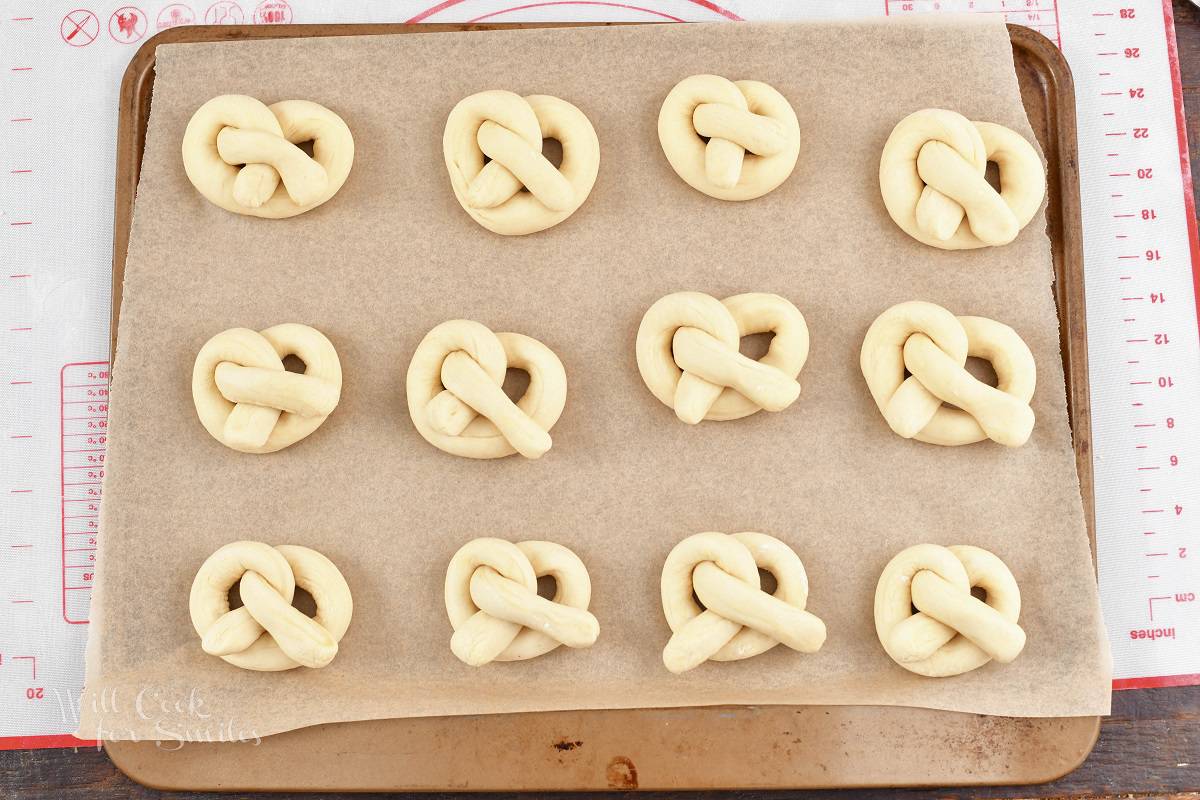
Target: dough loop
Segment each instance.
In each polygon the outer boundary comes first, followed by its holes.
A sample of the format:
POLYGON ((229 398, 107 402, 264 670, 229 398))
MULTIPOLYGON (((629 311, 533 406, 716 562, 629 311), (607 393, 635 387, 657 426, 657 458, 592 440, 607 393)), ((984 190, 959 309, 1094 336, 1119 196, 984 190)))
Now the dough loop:
POLYGON ((687 537, 674 547, 664 563, 661 580, 661 596, 664 613, 673 634, 663 652, 663 661, 668 670, 677 674, 693 669, 707 660, 730 661, 754 657, 781 643, 798 652, 810 653, 818 651, 827 637, 824 622, 805 610, 809 587, 804 565, 792 549, 778 539, 761 533, 743 532, 729 535, 717 532, 704 532, 687 537), (778 585, 773 595, 760 590, 759 568, 773 574, 778 585), (693 591, 704 607, 695 602, 693 591))
POLYGON ((536 658, 561 646, 584 648, 593 645, 599 634, 598 620, 587 610, 591 599, 591 581, 583 562, 568 548, 547 541, 510 542, 495 538, 478 538, 462 546, 451 559, 445 580, 445 603, 454 633, 451 640, 452 653, 466 664, 477 667, 495 661, 515 661, 536 658), (556 593, 550 601, 537 595, 537 578, 549 575, 556 579, 556 593))
POLYGON ((316 329, 291 322, 257 332, 239 327, 217 334, 202 347, 193 366, 192 395, 201 423, 214 438, 233 449, 249 453, 270 453, 286 447, 315 432, 339 403, 342 377, 339 359, 331 342, 316 329), (305 370, 302 374, 286 371, 282 359, 294 355, 304 362, 305 370))
POLYGON ((488 90, 464 98, 452 110, 446 122, 443 140, 444 158, 456 198, 471 217, 488 230, 505 235, 521 235, 543 230, 564 221, 582 205, 592 190, 598 172, 600 153, 596 133, 587 117, 574 105, 555 97, 544 95, 521 96, 504 90, 488 90), (542 153, 543 138, 558 140, 562 149, 562 163, 556 168, 542 153))
POLYGON ((700 292, 677 292, 658 299, 643 316, 636 339, 636 358, 643 380, 655 397, 674 410, 679 419, 691 425, 704 420, 732 420, 748 416, 760 410, 781 411, 793 403, 802 389, 796 379, 807 358, 810 338, 804 317, 792 303, 777 295, 765 293, 740 294, 721 301, 700 292), (740 337, 769 332, 774 334, 767 353, 757 361, 739 353, 740 337))
POLYGON ((259 671, 283 671, 300 666, 319 668, 330 664, 351 621, 353 605, 350 589, 337 567, 321 553, 305 547, 290 545, 270 546, 261 542, 239 541, 225 545, 212 554, 199 569, 192 584, 189 601, 190 616, 205 652, 243 669, 259 671), (316 604, 316 615, 310 618, 291 605, 297 585, 311 594, 316 604), (238 581, 243 607, 230 610, 228 592, 238 581))
POLYGON ((793 171, 800 149, 800 131, 796 114, 785 97, 768 84, 747 80, 733 82, 715 75, 694 75, 681 81, 669 92, 660 110, 658 129, 661 146, 674 171, 687 183, 702 193, 724 200, 739 201, 760 197, 778 187, 793 171))
POLYGON ((1020 610, 1020 592, 1011 571, 997 556, 981 548, 961 545, 946 547, 923 543, 903 550, 885 566, 878 583, 873 607, 877 636, 890 657, 904 668, 929 677, 946 677, 971 671, 993 660, 1007 664, 1019 656, 1027 637, 1017 622, 1020 610), (977 586, 986 592, 986 601, 975 598, 970 591, 977 586))
POLYGON ((899 436, 937 445, 958 446, 989 439, 1012 448, 1024 444, 1031 434, 1035 419, 1030 404, 1036 381, 1036 366, 1030 349, 1012 328, 982 317, 956 316, 934 303, 911 301, 898 304, 882 313, 869 327, 860 352, 860 366, 871 394, 891 429, 899 436), (964 367, 969 356, 988 360, 994 368, 999 382, 994 388, 976 379, 964 367))
POLYGON ((518 452, 528 458, 538 458, 551 448, 550 430, 562 414, 566 398, 566 373, 558 357, 541 342, 517 333, 494 333, 482 324, 467 320, 451 320, 434 327, 417 346, 407 373, 407 397, 410 416, 419 433, 435 447, 458 456, 483 459, 504 457, 518 452), (508 368, 523 370, 529 374, 529 385, 524 395, 514 404, 502 389, 508 368))
POLYGON ((303 100, 286 100, 267 106, 254 98, 242 95, 222 95, 209 100, 194 113, 185 131, 182 146, 184 169, 190 181, 206 199, 227 211, 274 220, 298 215, 327 201, 343 186, 354 160, 354 144, 351 132, 341 117, 317 103, 303 100), (312 141, 312 157, 296 145, 312 141))
POLYGON ((1035 148, 1024 138, 1006 127, 986 122, 972 122, 956 112, 928 108, 911 114, 895 126, 883 149, 879 172, 881 193, 890 217, 910 236, 930 246, 953 250, 1008 244, 1036 214, 1045 194, 1046 182, 1043 164, 1035 148), (985 178, 988 161, 999 165, 1001 191, 997 192, 985 178))

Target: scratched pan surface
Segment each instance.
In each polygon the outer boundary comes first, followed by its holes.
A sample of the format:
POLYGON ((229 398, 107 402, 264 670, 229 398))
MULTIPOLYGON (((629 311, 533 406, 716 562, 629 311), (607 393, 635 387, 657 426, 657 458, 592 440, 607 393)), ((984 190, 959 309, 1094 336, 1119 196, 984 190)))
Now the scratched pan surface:
MULTIPOLYGON (((114 763, 135 781, 159 788, 183 790, 367 791, 681 789, 987 785, 1037 783, 1055 779, 1080 765, 1096 743, 1100 718, 1007 718, 910 708, 861 706, 773 706, 613 710, 386 720, 320 725, 269 737, 258 744, 189 744, 176 750, 149 742, 113 742, 104 744, 114 763)), ((1049 162, 1048 232, 1052 241, 1069 408, 1086 519, 1094 543, 1093 494, 1074 99, 1069 67, 1051 41, 1028 29, 1009 25, 1016 66, 1028 117, 1049 162)), ((356 25, 185 27, 162 32, 143 45, 126 71, 120 99, 113 276, 113 334, 115 338, 131 216, 149 114, 156 46, 165 43, 289 37, 413 33, 527 25, 356 25)))

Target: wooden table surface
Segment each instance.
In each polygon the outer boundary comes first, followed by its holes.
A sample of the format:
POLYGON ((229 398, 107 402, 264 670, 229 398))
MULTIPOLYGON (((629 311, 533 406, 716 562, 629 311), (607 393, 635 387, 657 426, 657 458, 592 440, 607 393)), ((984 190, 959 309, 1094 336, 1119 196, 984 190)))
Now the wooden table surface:
MULTIPOLYGON (((1068 796, 1157 795, 1200 800, 1200 686, 1118 692, 1113 695, 1112 715, 1106 719, 1094 751, 1082 767, 1055 783, 1039 786, 945 790, 936 792, 910 791, 891 793, 901 800, 921 798, 1046 798, 1068 796)), ((218 794, 167 794, 139 786, 123 776, 99 749, 78 750, 0 751, 0 800, 143 800, 165 796, 197 800, 230 797, 218 794)), ((1175 0, 1174 9, 1191 153, 1192 175, 1200 175, 1200 10, 1185 0, 1175 0)), ((857 798, 882 794, 878 792, 808 792, 807 797, 857 798)), ((738 796, 777 796, 781 793, 737 792, 738 796)), ((298 795, 306 800, 343 795, 298 795)), ((238 797, 279 798, 284 795, 238 795, 238 797)), ((345 795, 357 798, 383 797, 383 795, 345 795)))

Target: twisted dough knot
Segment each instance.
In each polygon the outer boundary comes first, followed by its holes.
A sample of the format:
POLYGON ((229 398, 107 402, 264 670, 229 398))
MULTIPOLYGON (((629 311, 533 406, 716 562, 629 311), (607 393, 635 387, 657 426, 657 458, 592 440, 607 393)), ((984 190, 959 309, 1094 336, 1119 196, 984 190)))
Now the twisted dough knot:
POLYGON ((706 532, 687 537, 674 547, 664 563, 661 580, 661 596, 664 613, 673 634, 663 652, 664 665, 676 675, 697 667, 706 660, 729 661, 750 658, 782 644, 800 652, 811 653, 820 649, 827 635, 823 621, 805 610, 808 594, 808 581, 802 562, 790 547, 774 537, 752 531, 729 534, 706 532), (772 595, 760 590, 759 568, 774 575, 778 587, 772 595), (697 604, 692 592, 704 607, 697 604))
POLYGON ((587 610, 591 596, 591 582, 583 562, 568 548, 547 541, 510 542, 494 538, 478 538, 462 546, 451 559, 445 581, 445 604, 454 631, 450 649, 467 665, 480 666, 495 661, 530 660, 564 645, 574 648, 590 647, 600 634, 598 620, 587 610), (537 578, 549 575, 556 580, 556 593, 550 601, 537 595, 537 578))
POLYGON ((880 183, 883 200, 890 216, 906 233, 925 244, 944 249, 962 249, 1008 244, 1035 215, 1044 197, 1046 182, 1043 165, 1038 153, 1028 141, 1008 128, 988 122, 973 122, 953 111, 929 109, 912 113, 895 126, 884 147, 880 163, 880 183), (999 166, 1001 191, 997 192, 985 178, 988 161, 999 166))
POLYGON ((466 97, 455 106, 448 117, 443 138, 444 157, 455 196, 470 216, 487 229, 503 235, 520 235, 540 231, 562 222, 581 206, 591 192, 598 172, 600 153, 596 133, 587 117, 576 107, 560 98, 544 95, 520 96, 509 91, 489 90, 466 97), (558 140, 562 149, 561 165, 556 168, 542 153, 543 138, 558 140))
POLYGON ((269 453, 285 448, 314 432, 339 403, 342 376, 339 359, 331 342, 316 329, 291 322, 258 332, 238 327, 215 335, 201 348, 194 365, 192 381, 193 401, 202 424, 213 437, 230 448, 249 453, 269 453), (306 365, 303 374, 286 371, 282 359, 294 355, 306 365))
POLYGON ((878 638, 891 658, 910 671, 930 677, 952 676, 973 670, 993 660, 1007 664, 1019 655, 1027 638, 1017 623, 1020 610, 1020 592, 1011 571, 996 555, 977 547, 922 544, 907 548, 894 557, 883 570, 875 593, 874 616, 878 638), (970 593, 974 586, 986 591, 986 600, 979 600, 970 593))
POLYGON ((534 460, 551 448, 550 430, 560 417, 566 400, 566 373, 559 359, 548 347, 533 338, 515 333, 495 333, 476 321, 454 320, 439 324, 428 333, 415 350, 407 375, 407 396, 410 415, 417 430, 430 444, 454 455, 483 459, 504 457, 517 452, 534 460), (502 389, 508 368, 527 371, 530 385, 522 397, 514 404, 502 389))
POLYGON ((646 385, 661 402, 674 409, 679 419, 691 425, 704 420, 733 420, 753 414, 760 410, 781 411, 796 400, 801 389, 796 379, 807 358, 810 338, 804 317, 794 305, 778 295, 763 293, 740 294, 721 301, 699 292, 678 292, 661 298, 652 305, 643 318, 637 334, 636 354, 639 370, 646 385), (739 353, 740 337, 769 332, 775 334, 766 353, 758 362, 739 353))
POLYGON ((254 98, 241 95, 222 95, 209 100, 194 113, 185 131, 182 148, 185 171, 190 181, 205 198, 230 212, 265 218, 287 218, 305 212, 329 200, 343 185, 353 164, 354 144, 349 128, 338 115, 317 103, 301 100, 280 101, 268 107, 254 98), (312 157, 296 145, 312 141, 312 157))
POLYGON ((796 115, 786 98, 768 84, 747 80, 733 82, 715 75, 694 75, 679 82, 666 97, 661 108, 658 123, 660 144, 671 166, 682 179, 698 191, 719 199, 737 201, 753 199, 768 193, 781 184, 793 171, 800 148, 800 131, 796 115))
POLYGON ((349 625, 354 605, 349 588, 338 568, 322 554, 305 547, 289 545, 271 546, 259 542, 239 541, 223 546, 206 559, 196 575, 190 591, 189 610, 194 628, 201 638, 204 651, 240 668, 259 671, 280 671, 302 666, 319 669, 332 661, 349 625), (296 585, 310 593, 316 604, 316 615, 310 618, 291 605, 296 585), (231 611, 227 593, 240 580, 239 593, 244 605, 231 611))
POLYGON ((1030 404, 1036 381, 1036 366, 1029 348, 1012 328, 982 317, 955 316, 945 309, 929 302, 911 301, 898 304, 882 313, 868 329, 860 354, 861 368, 872 396, 893 431, 900 436, 933 444, 953 446, 977 442, 989 438, 1006 446, 1020 446, 1028 440, 1035 422, 1030 404), (978 380, 964 368, 968 356, 988 360, 996 372, 998 383, 994 388, 978 380))

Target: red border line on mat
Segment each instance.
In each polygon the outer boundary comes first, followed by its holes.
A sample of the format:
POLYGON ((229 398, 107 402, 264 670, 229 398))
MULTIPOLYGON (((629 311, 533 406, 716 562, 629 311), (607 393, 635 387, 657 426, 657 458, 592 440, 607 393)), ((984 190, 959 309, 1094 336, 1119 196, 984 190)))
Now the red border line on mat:
MULTIPOLYGON (((1168 56, 1170 68, 1177 129, 1177 134, 1187 222, 1193 281, 1198 317, 1200 321, 1200 243, 1198 243, 1197 222, 1187 136, 1186 119, 1182 91, 1178 50, 1176 40, 1171 0, 1163 0, 1164 23, 1168 56)), ((1194 676, 1197 683, 1200 683, 1200 676, 1194 676)))
POLYGON ((1179 675, 1137 678, 1113 679, 1113 690, 1143 689, 1188 686, 1200 684, 1200 673, 1179 675))
POLYGON ((76 748, 97 746, 98 742, 78 739, 70 734, 62 734, 58 735, 19 736, 11 737, 0 737, 0 751, 12 750, 63 748, 76 748))
MULTIPOLYGON (((406 20, 408 24, 423 22, 442 11, 460 4, 466 0, 443 0, 438 3, 406 20)), ((741 17, 734 13, 721 7, 711 0, 687 0, 692 4, 713 12, 728 19, 735 21, 742 21, 741 17)), ((492 16, 514 10, 510 8, 491 13, 485 16, 492 16)), ((597 5, 618 5, 615 3, 593 3, 597 5)), ((641 10, 650 11, 650 9, 638 9, 641 10)))

